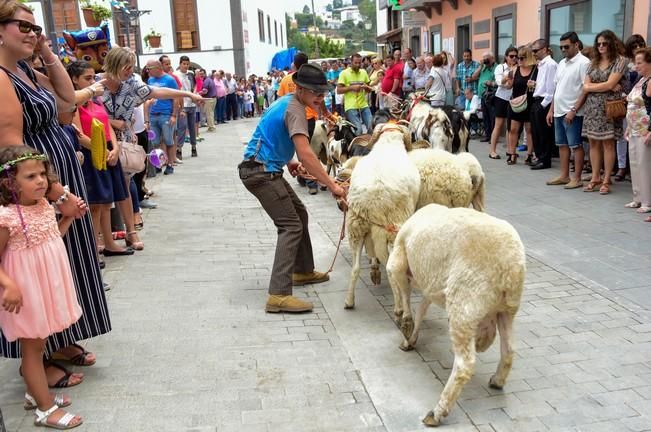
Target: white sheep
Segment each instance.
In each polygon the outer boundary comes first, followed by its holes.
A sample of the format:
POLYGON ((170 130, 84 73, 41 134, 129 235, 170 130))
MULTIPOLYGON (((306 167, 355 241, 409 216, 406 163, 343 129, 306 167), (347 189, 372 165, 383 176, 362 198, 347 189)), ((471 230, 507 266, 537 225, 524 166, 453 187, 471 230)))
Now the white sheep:
POLYGON ((429 305, 434 302, 447 310, 450 336, 455 357, 452 371, 435 409, 427 414, 423 421, 427 426, 436 426, 450 411, 464 386, 474 374, 476 351, 483 352, 492 344, 498 327, 500 335, 501 356, 496 372, 489 381, 490 388, 503 389, 513 361, 512 326, 514 317, 518 310, 523 289, 526 268, 524 247, 516 231, 509 223, 480 212, 464 208, 448 208, 440 205, 432 204, 417 211, 401 228, 396 238, 387 265, 387 271, 393 292, 401 295, 400 303, 404 309, 401 321, 401 330, 405 338, 400 347, 405 350, 411 349, 416 343, 420 326, 429 305), (424 295, 414 323, 411 313, 409 277, 415 287, 424 295))
MULTIPOLYGON (((359 276, 362 249, 365 245, 368 255, 385 265, 389 254, 389 248, 400 226, 414 213, 418 199, 420 184, 420 177, 417 170, 407 155, 411 145, 410 133, 406 127, 392 124, 384 124, 378 126, 373 132, 371 153, 359 159, 352 173, 347 197, 348 207, 347 228, 349 241, 353 256, 353 262, 350 281, 345 303, 346 308, 354 308, 355 286, 359 276)), ((396 304, 396 313, 403 313, 396 304)), ((379 278, 379 271, 375 274, 372 278, 379 278)))

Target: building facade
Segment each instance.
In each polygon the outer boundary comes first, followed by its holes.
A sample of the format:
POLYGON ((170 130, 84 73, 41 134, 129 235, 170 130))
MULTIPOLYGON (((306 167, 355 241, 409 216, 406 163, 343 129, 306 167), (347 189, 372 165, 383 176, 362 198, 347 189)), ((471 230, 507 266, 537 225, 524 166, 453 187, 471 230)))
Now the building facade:
MULTIPOLYGON (((284 12, 266 0, 221 0, 216 2, 212 0, 129 0, 124 2, 133 13, 127 14, 118 9, 113 9, 113 16, 109 21, 112 43, 122 46, 130 46, 138 55, 140 64, 164 54, 170 56, 173 65, 178 64, 179 56, 186 55, 194 62, 208 70, 221 69, 234 72, 239 75, 262 74, 267 72, 274 54, 287 48, 287 36, 284 12), (161 34, 161 48, 149 48, 143 41, 143 37, 152 30, 161 34)), ((86 27, 79 2, 75 0, 34 0, 28 3, 33 8, 37 21, 44 24, 48 34, 56 33, 60 37, 63 30, 78 30, 86 27), (47 9, 51 4, 52 18, 48 24, 47 9)), ((94 0, 110 8, 111 0, 94 0)))
POLYGON ((597 33, 605 29, 613 30, 623 40, 634 34, 640 34, 648 41, 651 37, 650 0, 437 0, 377 0, 378 42, 384 43, 387 50, 396 46, 410 46, 414 52, 439 52, 443 50, 451 52, 459 59, 466 48, 481 52, 491 51, 501 56, 510 45, 519 46, 543 37, 549 41, 556 57, 560 57, 559 38, 566 31, 575 30, 586 46, 591 46, 597 33), (386 23, 381 32, 379 22, 386 23))

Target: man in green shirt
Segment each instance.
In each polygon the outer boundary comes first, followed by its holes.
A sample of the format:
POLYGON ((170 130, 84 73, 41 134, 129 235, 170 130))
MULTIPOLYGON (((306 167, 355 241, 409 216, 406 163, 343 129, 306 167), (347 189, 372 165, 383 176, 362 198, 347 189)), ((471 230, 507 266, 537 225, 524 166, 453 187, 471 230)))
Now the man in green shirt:
POLYGON ((480 142, 489 142, 494 126, 495 120, 495 116, 493 104, 493 100, 495 88, 495 70, 496 66, 494 57, 491 51, 483 54, 482 66, 479 72, 478 94, 481 99, 485 134, 487 134, 481 138, 480 142))
POLYGON ((370 81, 366 70, 361 68, 362 62, 362 56, 356 52, 351 58, 351 66, 340 73, 337 86, 337 93, 344 94, 344 107, 347 120, 354 124, 356 128, 356 135, 360 135, 363 133, 362 124, 364 124, 368 133, 371 133, 372 115, 368 104, 367 93, 373 89, 368 85, 370 81))

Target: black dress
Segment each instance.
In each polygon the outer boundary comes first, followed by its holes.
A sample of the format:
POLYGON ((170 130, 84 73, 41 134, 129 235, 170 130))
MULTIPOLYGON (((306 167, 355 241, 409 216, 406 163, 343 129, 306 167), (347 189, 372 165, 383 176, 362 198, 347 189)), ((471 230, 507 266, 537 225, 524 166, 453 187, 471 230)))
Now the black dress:
MULTIPOLYGON (((63 239, 69 258, 78 299, 84 313, 78 321, 67 329, 48 338, 46 348, 48 354, 81 340, 107 333, 112 330, 96 252, 96 246, 90 211, 83 218, 75 220, 63 239)), ((11 80, 23 109, 23 128, 25 144, 46 154, 61 183, 70 187, 71 192, 85 200, 87 196, 82 171, 77 159, 73 145, 58 123, 56 101, 53 95, 46 89, 37 83, 35 75, 29 66, 21 61, 18 66, 30 77, 36 90, 26 83, 19 77, 3 68, 11 80)), ((19 341, 9 343, 0 331, 0 352, 4 357, 15 358, 21 357, 19 341)))
POLYGON ((509 111, 510 119, 521 123, 530 122, 530 109, 533 103, 533 91, 528 91, 527 83, 529 79, 535 81, 537 77, 538 69, 534 66, 532 70, 528 75, 524 76, 520 74, 520 67, 517 68, 514 76, 513 83, 512 99, 523 95, 527 92, 527 107, 523 112, 517 113, 513 112, 509 103, 509 111))

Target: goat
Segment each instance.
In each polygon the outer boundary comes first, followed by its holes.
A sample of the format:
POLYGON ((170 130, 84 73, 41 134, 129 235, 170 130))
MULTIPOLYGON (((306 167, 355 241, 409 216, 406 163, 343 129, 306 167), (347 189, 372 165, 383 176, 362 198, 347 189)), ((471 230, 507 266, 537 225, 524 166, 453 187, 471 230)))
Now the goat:
POLYGON ((496 389, 502 389, 512 366, 513 357, 512 338, 512 325, 520 304, 526 269, 526 259, 523 245, 515 229, 506 222, 483 213, 463 208, 450 209, 436 204, 430 204, 416 212, 400 229, 387 263, 387 271, 393 292, 401 295, 399 302, 404 309, 399 325, 405 338, 399 348, 406 350, 412 349, 417 341, 419 329, 430 304, 435 303, 447 310, 449 329, 454 355, 454 366, 436 407, 422 420, 427 426, 437 426, 453 407, 463 387, 473 376, 476 352, 484 352, 493 342, 498 327, 500 335, 501 357, 495 374, 490 378, 489 386, 496 389), (411 313, 409 277, 415 287, 424 295, 414 323, 411 313))

